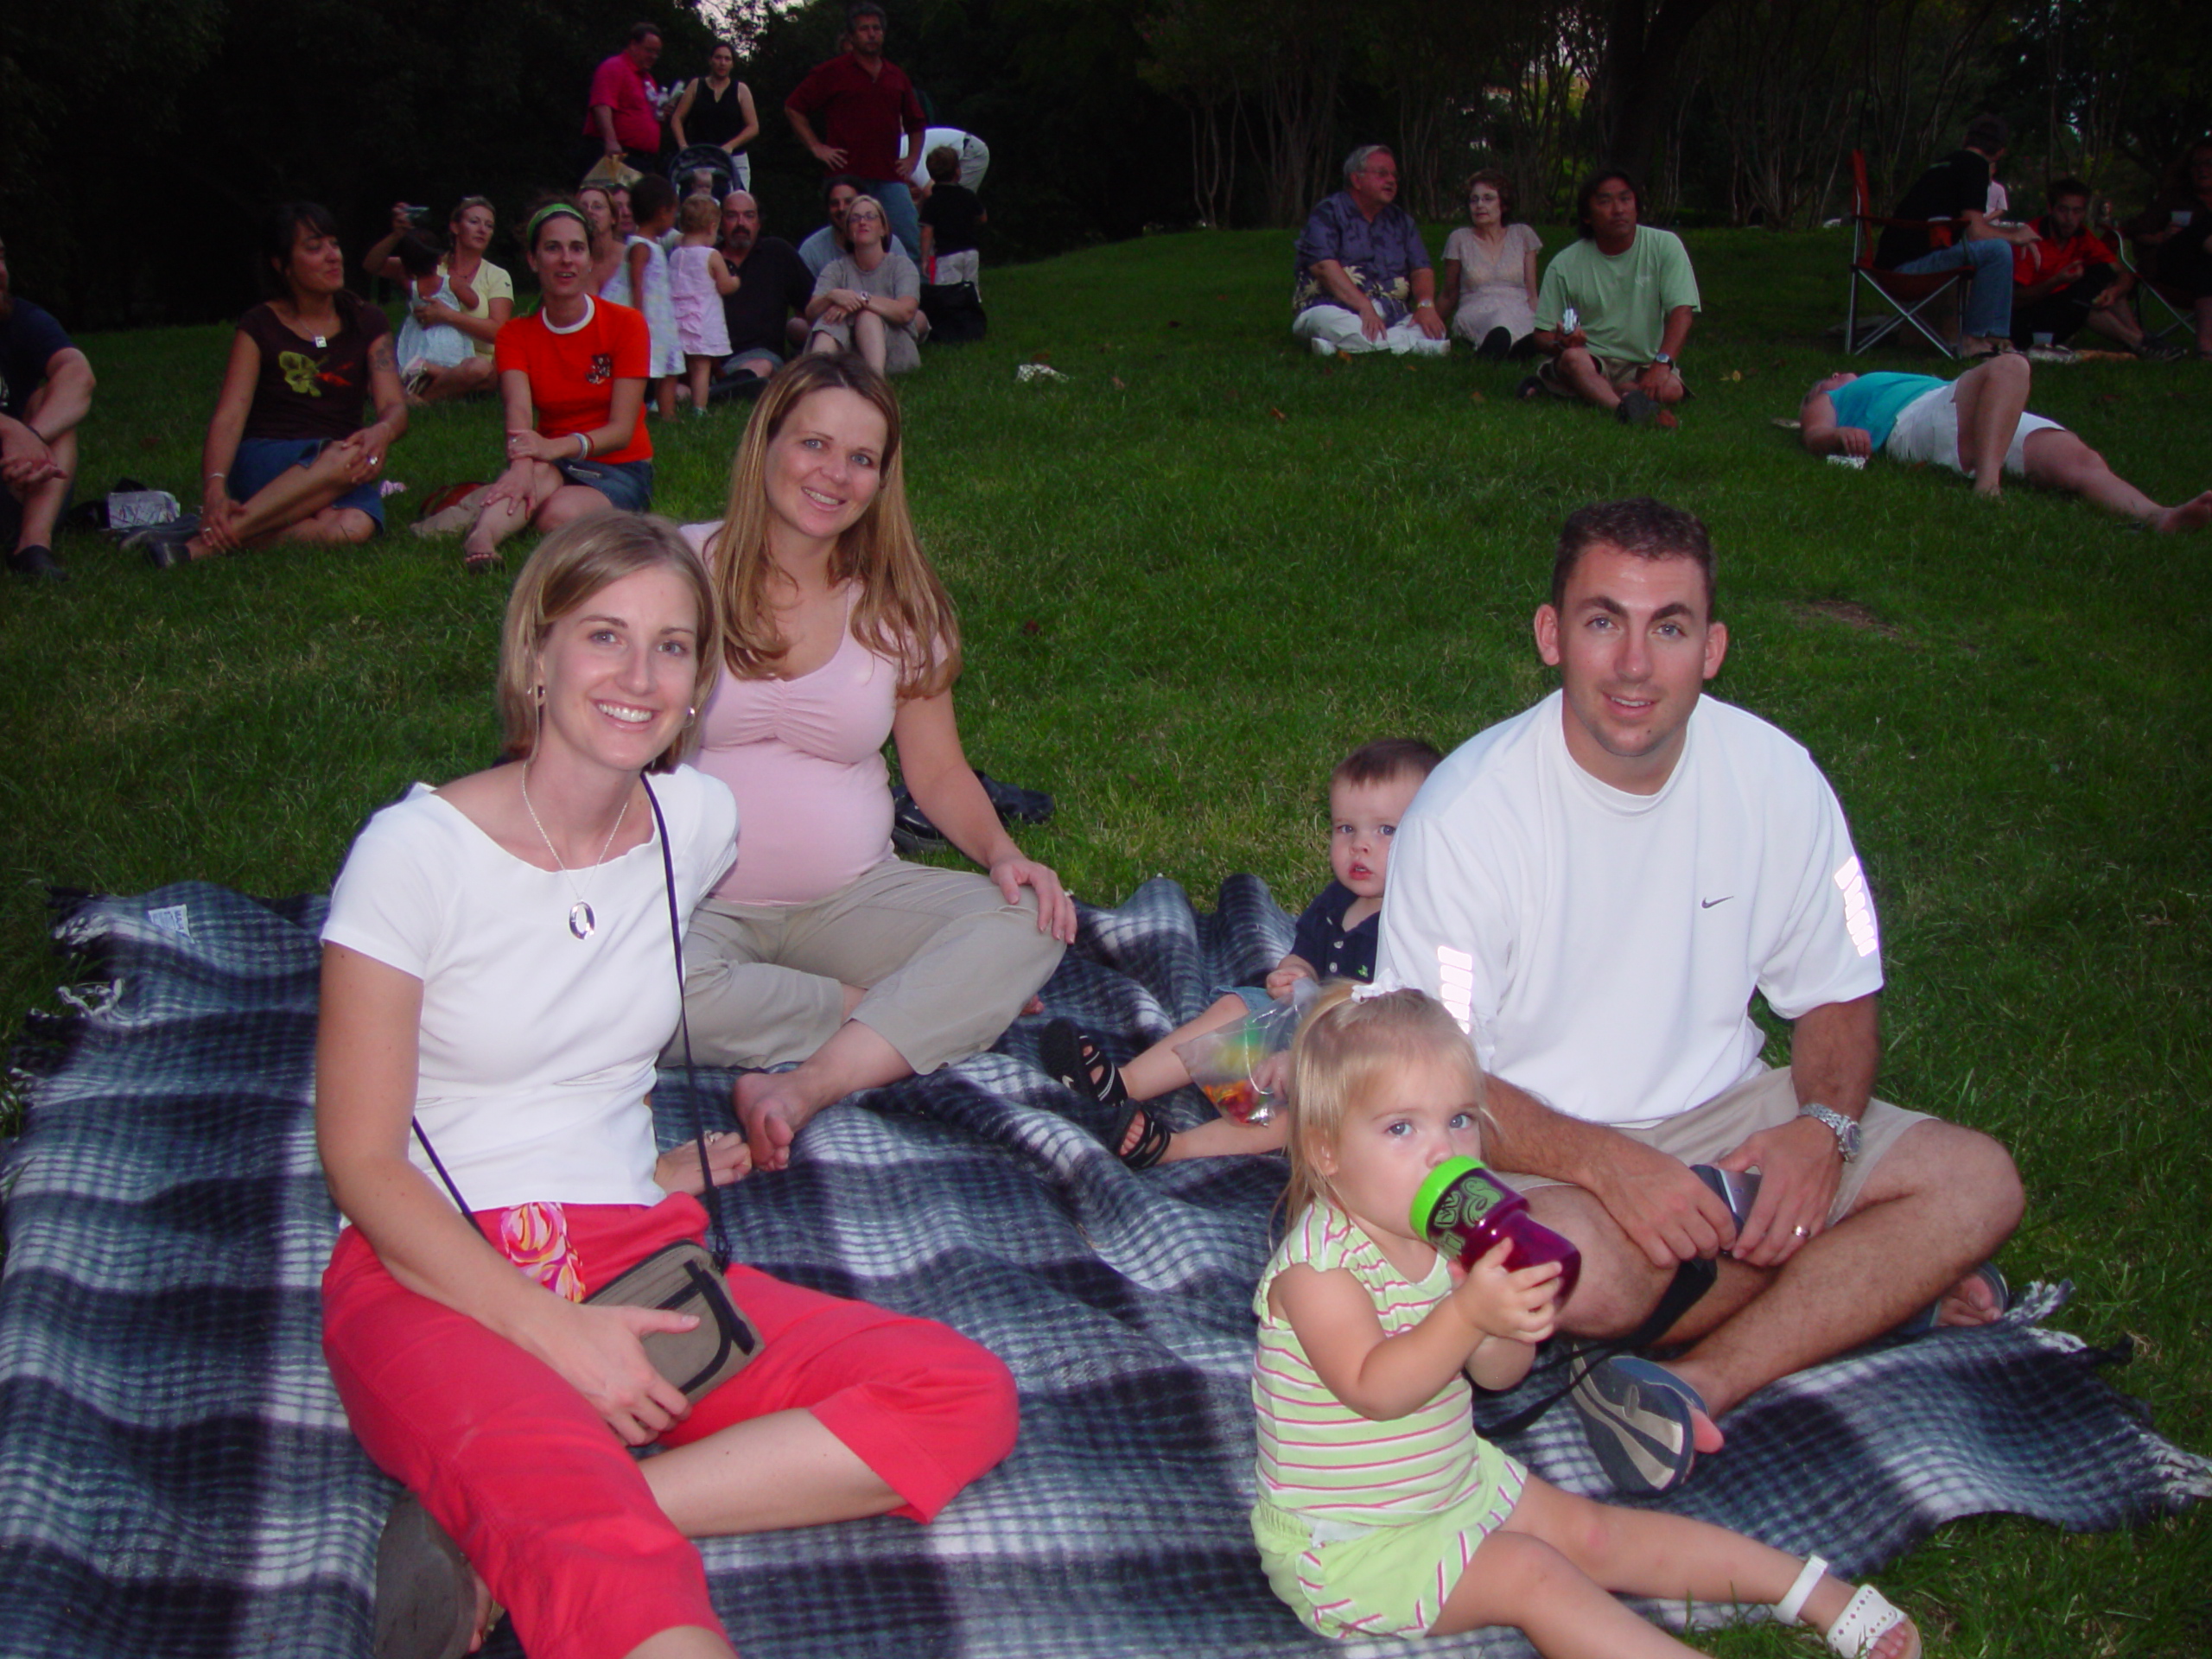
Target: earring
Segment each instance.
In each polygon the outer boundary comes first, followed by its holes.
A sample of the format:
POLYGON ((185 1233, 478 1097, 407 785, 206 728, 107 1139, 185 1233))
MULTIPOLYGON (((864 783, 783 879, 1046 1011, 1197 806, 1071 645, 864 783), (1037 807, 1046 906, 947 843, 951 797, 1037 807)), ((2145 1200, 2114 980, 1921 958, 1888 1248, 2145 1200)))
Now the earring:
POLYGON ((533 700, 536 704, 542 706, 544 700, 544 685, 541 683, 533 688, 533 700))
POLYGON ((687 715, 685 723, 687 727, 695 722, 697 714, 697 709, 696 706, 687 708, 687 715))

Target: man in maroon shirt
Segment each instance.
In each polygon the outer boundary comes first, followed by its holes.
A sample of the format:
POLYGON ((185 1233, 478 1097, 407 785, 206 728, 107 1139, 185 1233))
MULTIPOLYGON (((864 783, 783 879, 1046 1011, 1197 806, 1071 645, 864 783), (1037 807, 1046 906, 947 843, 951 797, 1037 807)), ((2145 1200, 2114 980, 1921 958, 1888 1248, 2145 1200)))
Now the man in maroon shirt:
POLYGON ((659 89, 649 73, 662 49, 662 35, 654 26, 641 22, 632 28, 626 48, 601 62, 592 79, 584 133, 584 166, 588 170, 603 154, 640 171, 658 172, 661 144, 659 89))
POLYGON ((850 50, 813 68, 788 98, 784 107, 795 133, 829 172, 855 175, 884 206, 892 230, 911 258, 918 263, 920 250, 918 217, 910 187, 913 167, 919 163, 925 124, 922 106, 908 76, 882 56, 886 13, 871 0, 859 0, 847 12, 850 50), (903 133, 907 154, 902 161, 899 153, 903 133), (818 137, 813 122, 818 116, 823 124, 818 137))

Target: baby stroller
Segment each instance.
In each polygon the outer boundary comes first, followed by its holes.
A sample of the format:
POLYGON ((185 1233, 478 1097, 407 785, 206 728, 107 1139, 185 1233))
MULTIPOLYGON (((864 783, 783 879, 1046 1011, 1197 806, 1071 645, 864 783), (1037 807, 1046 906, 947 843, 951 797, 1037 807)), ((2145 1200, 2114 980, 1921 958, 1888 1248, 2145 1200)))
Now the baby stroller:
POLYGON ((733 191, 749 188, 749 166, 743 156, 734 156, 715 144, 692 144, 681 150, 669 165, 668 176, 680 200, 686 195, 704 192, 719 199, 733 191))

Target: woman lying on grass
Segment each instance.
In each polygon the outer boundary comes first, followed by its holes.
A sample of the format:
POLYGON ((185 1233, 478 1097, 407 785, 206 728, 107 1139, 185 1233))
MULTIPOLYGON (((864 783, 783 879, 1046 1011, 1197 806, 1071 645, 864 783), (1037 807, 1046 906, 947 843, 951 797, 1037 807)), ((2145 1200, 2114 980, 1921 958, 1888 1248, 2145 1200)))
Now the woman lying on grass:
POLYGON ((333 218, 319 205, 294 201, 275 209, 264 238, 262 280, 270 297, 241 318, 203 450, 201 514, 142 538, 149 562, 157 569, 280 541, 325 544, 360 543, 380 533, 385 518, 380 491, 385 454, 407 429, 407 416, 386 318, 344 287, 344 261, 333 218), (359 423, 364 404, 372 398, 378 419, 364 428, 359 423))
POLYGON ((1325 993, 1293 1046, 1287 1229, 1254 1297, 1260 1330, 1253 1379, 1259 1451, 1253 1534, 1272 1588, 1311 1629, 1337 1639, 1452 1634, 1503 1624, 1519 1628, 1544 1656, 1672 1659, 1693 1651, 1621 1604, 1619 1593, 1706 1606, 1770 1604, 1783 1624, 1805 1619, 1842 1659, 1918 1659, 1919 1633, 1878 1592, 1829 1576, 1820 1556, 1800 1560, 1719 1527, 1680 1516, 1598 1503, 1545 1483, 1477 1433, 1470 1385, 1508 1389, 1528 1376, 1536 1344, 1554 1334, 1560 1262, 1508 1270, 1509 1239, 1464 1271, 1414 1229, 1410 1216, 1423 1181, 1448 1158, 1480 1158, 1484 1077, 1469 1040, 1441 1004, 1417 991, 1340 987, 1325 993))
POLYGON ((736 815, 727 788, 675 760, 720 663, 712 591, 695 553, 664 522, 606 512, 546 538, 517 578, 503 632, 499 688, 506 761, 380 810, 359 836, 336 884, 326 926, 315 1094, 318 1143, 332 1193, 347 1221, 323 1281, 325 1350, 351 1425, 377 1463, 408 1487, 378 1550, 378 1659, 455 1659, 505 1607, 533 1659, 730 1656, 691 1537, 787 1529, 888 1512, 925 1521, 1012 1446, 1016 1412, 1012 1380, 994 1356, 945 1327, 786 1284, 741 1263, 727 1270, 729 1295, 761 1338, 752 1361, 692 1402, 655 1367, 640 1338, 696 1327, 691 1315, 585 1298, 659 1249, 705 1236, 699 1192, 744 1166, 743 1142, 719 1134, 658 1159, 647 1092, 680 1005, 671 908, 686 912, 730 862, 736 815))

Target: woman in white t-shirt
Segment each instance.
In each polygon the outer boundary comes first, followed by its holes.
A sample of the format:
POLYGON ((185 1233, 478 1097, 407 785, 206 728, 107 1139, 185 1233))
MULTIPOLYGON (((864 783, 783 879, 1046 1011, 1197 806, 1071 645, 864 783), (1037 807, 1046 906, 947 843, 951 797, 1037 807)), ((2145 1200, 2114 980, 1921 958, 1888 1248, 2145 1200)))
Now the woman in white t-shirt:
POLYGON ((741 1263, 727 1270, 731 1296, 762 1338, 752 1363, 693 1403, 656 1370, 639 1338, 696 1325, 688 1316, 583 1299, 655 1250, 706 1234, 702 1155, 717 1185, 746 1172, 745 1141, 722 1133, 658 1159, 647 1093, 680 1006, 671 910, 684 913, 732 861, 737 814, 725 786, 676 760, 721 658, 710 583, 697 557, 665 522, 607 512, 549 536, 517 579, 504 628, 499 689, 507 760, 384 809, 362 832, 335 887, 326 930, 316 1079, 318 1147, 346 1228, 323 1280, 326 1354, 353 1427, 377 1463, 409 1487, 379 1545, 376 1649, 383 1659, 448 1659, 472 1645, 502 1606, 531 1655, 729 1656, 691 1538, 898 1512, 924 1520, 1010 1448, 1016 1416, 1010 1377, 990 1354, 944 1327, 784 1284, 741 1263))

